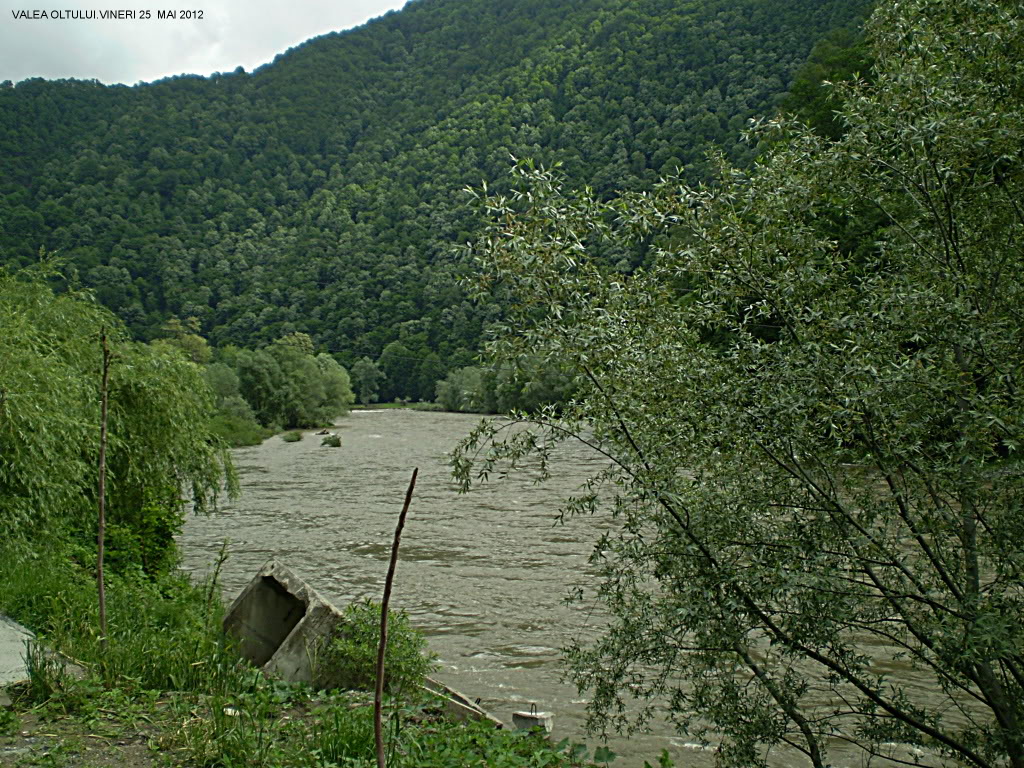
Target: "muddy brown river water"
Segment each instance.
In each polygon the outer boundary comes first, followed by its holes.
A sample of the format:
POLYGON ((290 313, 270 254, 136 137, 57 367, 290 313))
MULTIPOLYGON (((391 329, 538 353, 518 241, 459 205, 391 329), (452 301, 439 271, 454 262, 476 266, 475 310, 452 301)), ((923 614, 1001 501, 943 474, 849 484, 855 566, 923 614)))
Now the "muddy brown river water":
MULTIPOLYGON (((448 452, 480 420, 478 416, 397 410, 354 411, 334 429, 342 438, 341 448, 321 447, 321 439, 310 432, 298 443, 286 443, 276 436, 261 445, 232 452, 242 483, 242 496, 212 516, 191 516, 180 539, 185 568, 200 576, 209 569, 225 537, 230 541, 230 556, 221 573, 225 596, 231 599, 271 556, 291 566, 322 594, 340 606, 354 599, 381 598, 393 530, 413 467, 419 467, 419 477, 403 539, 392 599, 427 636, 442 666, 435 677, 471 696, 508 723, 514 710, 536 708, 555 712, 555 737, 582 740, 585 701, 572 686, 562 682, 559 649, 576 637, 592 635, 601 628, 601 613, 592 606, 566 605, 563 597, 577 584, 594 584, 587 560, 592 544, 610 522, 598 518, 574 519, 561 526, 555 523, 560 500, 577 490, 582 481, 606 465, 580 445, 564 446, 549 481, 538 485, 529 472, 483 484, 464 496, 457 493, 446 462, 448 452)), ((656 725, 653 733, 608 742, 620 756, 612 765, 638 768, 667 748, 679 767, 696 768, 712 766, 713 757, 656 725)), ((773 766, 806 766, 798 754, 773 760, 773 766)), ((837 766, 861 766, 859 756, 837 766)))

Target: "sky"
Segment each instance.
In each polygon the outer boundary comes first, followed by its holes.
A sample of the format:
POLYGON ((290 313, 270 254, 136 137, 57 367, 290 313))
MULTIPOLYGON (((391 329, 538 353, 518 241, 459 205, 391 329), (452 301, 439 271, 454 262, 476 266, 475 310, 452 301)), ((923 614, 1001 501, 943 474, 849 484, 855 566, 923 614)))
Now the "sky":
POLYGON ((272 60, 276 55, 315 36, 352 27, 405 5, 403 0, 199 0, 0 0, 0 82, 10 80, 16 83, 29 77, 95 79, 105 83, 133 84, 185 73, 202 75, 232 71, 241 65, 247 72, 272 60), (103 18, 104 11, 134 11, 135 18, 103 18), (179 19, 157 18, 160 11, 177 11, 179 19), (181 18, 183 10, 200 11, 202 18, 181 18))

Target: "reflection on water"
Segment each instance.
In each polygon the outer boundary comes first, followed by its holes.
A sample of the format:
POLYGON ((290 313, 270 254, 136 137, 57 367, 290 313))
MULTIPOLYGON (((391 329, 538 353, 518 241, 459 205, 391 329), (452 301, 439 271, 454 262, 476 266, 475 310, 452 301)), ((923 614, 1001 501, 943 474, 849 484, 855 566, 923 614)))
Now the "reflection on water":
MULTIPOLYGON (((592 516, 555 524, 559 503, 587 477, 602 469, 605 461, 578 445, 563 445, 550 482, 538 485, 526 474, 480 486, 467 495, 457 495, 446 461, 447 452, 480 420, 474 416, 401 410, 355 411, 335 429, 342 436, 341 448, 324 448, 313 434, 294 444, 273 438, 260 446, 234 451, 244 495, 213 516, 189 518, 180 541, 186 568, 201 575, 209 568, 225 538, 231 540, 230 557, 221 574, 226 596, 233 597, 269 557, 275 557, 296 570, 318 591, 340 606, 354 599, 381 597, 393 531, 413 467, 420 467, 417 485, 405 531, 392 599, 427 636, 442 666, 437 678, 475 698, 508 723, 512 711, 530 706, 555 712, 555 736, 582 739, 584 701, 572 686, 560 682, 559 648, 599 630, 600 613, 591 607, 565 606, 562 599, 574 586, 590 576, 586 557, 608 522, 592 516)), ((616 766, 640 766, 667 748, 680 767, 702 768, 713 764, 711 754, 656 725, 656 733, 608 742, 619 755, 616 766)), ((783 755, 773 765, 800 766, 807 764, 799 755, 783 755)))

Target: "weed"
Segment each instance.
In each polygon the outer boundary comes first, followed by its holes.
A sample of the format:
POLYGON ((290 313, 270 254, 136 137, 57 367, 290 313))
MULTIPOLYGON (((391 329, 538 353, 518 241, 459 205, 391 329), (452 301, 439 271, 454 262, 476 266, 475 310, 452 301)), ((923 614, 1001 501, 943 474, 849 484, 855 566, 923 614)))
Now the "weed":
POLYGON ((396 765, 402 768, 445 768, 456 765, 468 768, 565 768, 582 764, 585 760, 586 749, 572 751, 563 744, 555 745, 522 731, 496 730, 492 724, 485 722, 476 722, 459 724, 443 721, 422 724, 404 731, 399 741, 399 759, 396 765))
POLYGON ((315 711, 311 719, 310 744, 318 759, 326 763, 341 765, 348 765, 364 761, 368 763, 375 760, 375 748, 372 706, 360 706, 354 708, 343 702, 333 702, 315 711))
MULTIPOLYGON (((331 687, 365 690, 373 689, 375 681, 375 669, 380 633, 381 604, 369 600, 347 605, 339 633, 318 656, 318 679, 323 680, 331 687)), ((404 612, 390 611, 389 616, 388 640, 385 663, 387 689, 395 696, 413 696, 423 681, 424 677, 436 668, 435 657, 426 652, 427 643, 423 634, 411 626, 404 612)))
POLYGON ((0 706, 0 736, 9 736, 17 733, 20 726, 20 719, 14 710, 0 706))
POLYGON ((64 768, 75 764, 74 760, 77 755, 77 750, 69 744, 60 743, 38 754, 31 754, 19 760, 17 764, 18 768, 64 768))
POLYGON ((82 697, 75 680, 69 673, 64 661, 34 640, 28 640, 26 644, 25 660, 28 673, 28 684, 24 691, 24 697, 30 702, 41 704, 49 704, 51 708, 66 712, 77 711, 82 697))
MULTIPOLYGON (((671 759, 667 750, 668 749, 663 749, 659 757, 658 764, 658 768, 674 768, 675 764, 671 759)), ((654 768, 646 759, 644 763, 644 768, 654 768)))
MULTIPOLYGON (((107 583, 109 624, 108 648, 103 652, 97 632, 95 585, 82 569, 68 562, 65 552, 12 558, 0 557, 0 582, 6 585, 0 600, 0 611, 32 627, 47 647, 72 659, 96 675, 107 688, 119 686, 132 690, 180 690, 222 694, 251 687, 252 669, 243 663, 232 644, 220 631, 222 606, 216 584, 192 585, 183 574, 173 573, 154 578, 138 574, 111 574, 107 583)), ((60 664, 39 652, 29 652, 33 671, 31 695, 37 702, 69 688, 60 664)))

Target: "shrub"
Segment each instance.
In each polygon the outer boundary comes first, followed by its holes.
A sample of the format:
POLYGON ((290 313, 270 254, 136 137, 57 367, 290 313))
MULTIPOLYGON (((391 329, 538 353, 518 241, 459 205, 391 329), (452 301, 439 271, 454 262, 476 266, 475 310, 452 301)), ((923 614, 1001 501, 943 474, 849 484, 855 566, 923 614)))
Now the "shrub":
POLYGON ((293 430, 283 433, 281 436, 283 441, 288 442, 296 442, 300 441, 303 437, 303 433, 299 430, 293 430))
MULTIPOLYGON (((213 508, 226 483, 229 494, 238 489, 229 456, 209 426, 214 410, 211 393, 199 367, 170 345, 133 343, 118 319, 98 306, 89 295, 71 290, 56 294, 50 285, 61 277, 54 262, 43 261, 39 266, 12 274, 0 268, 0 396, 0 522, 4 539, 31 541, 52 531, 74 532, 85 545, 95 543, 94 521, 97 502, 97 457, 100 416, 98 392, 101 336, 113 355, 108 384, 109 399, 105 497, 107 522, 128 542, 135 539, 147 541, 146 562, 134 561, 148 570, 160 567, 173 557, 173 541, 189 499, 197 510, 213 508)), ((132 545, 121 550, 122 560, 144 548, 132 545)))
MULTIPOLYGON (((335 688, 372 689, 375 683, 375 671, 380 633, 380 604, 371 600, 350 604, 344 611, 345 622, 338 634, 325 649, 319 661, 323 675, 335 688)), ((385 659, 385 681, 388 691, 394 695, 408 694, 416 690, 427 674, 436 668, 435 657, 426 651, 427 640, 422 633, 411 626, 404 612, 389 611, 387 647, 385 659)))

